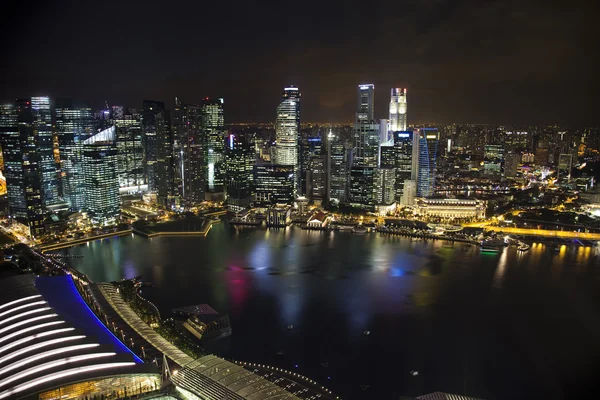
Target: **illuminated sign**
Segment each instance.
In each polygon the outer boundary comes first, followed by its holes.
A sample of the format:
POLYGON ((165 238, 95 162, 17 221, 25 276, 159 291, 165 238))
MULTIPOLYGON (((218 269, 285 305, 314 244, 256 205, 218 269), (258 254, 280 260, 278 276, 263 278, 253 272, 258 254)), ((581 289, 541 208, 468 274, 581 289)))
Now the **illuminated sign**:
POLYGON ((358 87, 362 90, 366 90, 370 88, 374 88, 374 85, 370 84, 366 85, 361 85, 358 87))
POLYGON ((398 133, 398 137, 405 138, 410 136, 410 134, 408 133, 398 133))
POLYGON ((283 91, 298 91, 298 88, 294 87, 287 87, 283 89, 285 90, 283 91))
POLYGON ((233 149, 234 145, 234 136, 232 133, 229 138, 229 141, 230 149, 233 149))
POLYGON ((425 136, 427 137, 425 138, 430 139, 437 139, 437 135, 433 134, 429 134, 425 136))

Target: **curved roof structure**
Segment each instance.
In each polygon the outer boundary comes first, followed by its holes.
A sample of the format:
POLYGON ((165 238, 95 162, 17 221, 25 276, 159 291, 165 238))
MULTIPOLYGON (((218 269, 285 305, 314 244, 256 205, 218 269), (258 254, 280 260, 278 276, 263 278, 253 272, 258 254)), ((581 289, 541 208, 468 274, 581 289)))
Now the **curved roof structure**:
POLYGON ((32 275, 19 275, 0 280, 0 399, 24 397, 78 382, 129 374, 144 374, 156 372, 152 365, 146 365, 109 331, 89 308, 79 294, 70 276, 36 277, 32 275))

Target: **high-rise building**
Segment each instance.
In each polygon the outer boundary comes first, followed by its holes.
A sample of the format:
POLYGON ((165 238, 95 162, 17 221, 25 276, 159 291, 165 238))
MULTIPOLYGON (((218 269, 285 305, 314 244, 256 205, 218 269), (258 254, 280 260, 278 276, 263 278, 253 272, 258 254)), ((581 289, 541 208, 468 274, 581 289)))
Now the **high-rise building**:
POLYGON ((252 186, 254 166, 256 158, 256 153, 254 145, 254 133, 246 132, 239 132, 241 133, 229 134, 226 145, 225 156, 225 187, 226 201, 230 208, 235 211, 239 211, 249 207, 252 199, 252 186))
POLYGON ((165 108, 163 102, 145 100, 143 103, 142 114, 142 124, 144 136, 144 143, 146 158, 146 173, 149 191, 157 194, 158 204, 165 206, 170 206, 174 197, 174 172, 173 149, 173 137, 169 112, 165 108))
POLYGON ((293 165, 258 164, 254 166, 254 183, 255 205, 261 206, 265 206, 277 204, 293 204, 295 187, 294 175, 295 169, 293 165))
POLYGON ((419 130, 419 151, 417 179, 417 195, 420 197, 426 197, 433 196, 435 188, 435 179, 437 160, 437 153, 439 138, 439 131, 435 128, 424 128, 419 130))
POLYGON ((205 142, 202 129, 202 110, 200 105, 182 104, 176 97, 173 124, 174 142, 175 186, 182 201, 187 208, 198 204, 204 201, 204 194, 206 187, 205 170, 204 166, 205 154, 205 142))
POLYGON ((404 182, 408 180, 417 181, 418 162, 419 138, 418 132, 405 131, 394 132, 395 169, 396 200, 401 202, 404 191, 404 182))
POLYGON ((504 148, 502 145, 494 144, 486 144, 484 147, 484 173, 487 175, 500 174, 501 172, 502 164, 504 160, 504 148))
POLYGON ((206 181, 205 200, 223 200, 224 192, 224 183, 225 169, 224 164, 225 142, 225 134, 223 108, 224 100, 221 98, 215 99, 205 98, 202 102, 201 108, 202 112, 202 132, 205 142, 205 173, 206 181))
POLYGON ((300 186, 300 172, 299 167, 300 159, 298 150, 300 137, 300 99, 301 95, 297 86, 286 86, 283 92, 280 104, 278 105, 275 126, 276 145, 274 163, 280 165, 290 165, 294 167, 294 194, 300 193, 304 192, 300 186))
POLYGON ((407 131, 407 89, 397 88, 391 88, 391 95, 389 111, 389 128, 391 132, 400 131, 407 131))
POLYGON ((348 199, 348 189, 350 153, 353 146, 345 144, 340 138, 338 134, 334 136, 331 132, 329 135, 329 166, 328 173, 329 199, 341 202, 346 202, 348 199))
POLYGON ((374 84, 362 84, 358 86, 358 103, 356 119, 359 120, 374 121, 374 84))
POLYGON ((83 142, 83 160, 85 203, 85 207, 92 222, 99 225, 108 225, 117 223, 120 212, 120 204, 118 170, 118 161, 116 141, 116 128, 112 126, 94 135, 83 142))
POLYGON ((311 200, 324 200, 327 196, 327 155, 323 153, 319 155, 312 155, 310 159, 310 167, 308 177, 309 186, 308 195, 311 200))
POLYGON ((375 204, 375 173, 376 167, 369 167, 353 166, 350 171, 349 202, 369 208, 373 208, 375 204))
POLYGON ((106 130, 111 126, 106 126, 106 121, 114 125, 116 137, 116 145, 118 154, 117 169, 120 189, 125 192, 138 192, 146 189, 146 176, 144 136, 142 128, 141 115, 132 109, 128 109, 122 106, 111 106, 111 117, 109 121, 102 120, 106 130))
POLYGON ((55 104, 56 128, 59 144, 61 172, 61 182, 63 199, 67 202, 73 211, 81 211, 85 205, 83 159, 83 142, 95 134, 95 123, 91 108, 88 103, 69 99, 57 99, 55 104))
POLYGON ((29 225, 31 235, 37 237, 44 233, 43 222, 46 212, 46 207, 59 203, 58 184, 58 178, 53 151, 53 143, 52 120, 49 97, 32 97, 25 99, 21 99, 12 104, 5 104, 0 109, 0 133, 2 137, 2 146, 4 153, 4 157, 10 215, 29 225))
POLYGON ((571 174, 572 168, 573 158, 572 154, 559 154, 559 158, 557 179, 565 179, 569 182, 571 179, 571 174))

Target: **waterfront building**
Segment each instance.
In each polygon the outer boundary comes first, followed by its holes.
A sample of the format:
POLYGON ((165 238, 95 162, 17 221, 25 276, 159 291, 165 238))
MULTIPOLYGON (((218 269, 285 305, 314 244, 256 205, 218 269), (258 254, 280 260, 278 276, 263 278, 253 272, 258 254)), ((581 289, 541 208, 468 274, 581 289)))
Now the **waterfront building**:
POLYGON ((0 132, 4 156, 5 170, 10 216, 15 218, 28 225, 32 236, 37 237, 44 233, 43 223, 48 207, 60 202, 58 194, 58 177, 53 152, 53 138, 50 102, 49 97, 31 97, 8 104, 4 104, 0 109, 0 132))
POLYGON ((512 178, 516 177, 519 165, 521 161, 521 153, 510 153, 505 155, 505 159, 504 172, 504 176, 512 178))
POLYGON ((395 182, 395 169, 383 166, 375 169, 374 183, 375 191, 375 196, 374 200, 377 205, 390 205, 394 203, 396 195, 395 190, 396 189, 395 182))
POLYGON ((85 208, 92 223, 100 225, 108 225, 117 223, 120 212, 120 204, 118 170, 118 159, 116 141, 116 128, 113 126, 92 136, 83 142, 83 165, 85 192, 85 208))
POLYGON ((500 174, 501 172, 502 165, 504 161, 504 149, 502 145, 492 144, 486 144, 484 147, 484 174, 489 175, 500 174))
POLYGON ((224 114, 224 102, 223 98, 214 99, 206 98, 202 101, 201 107, 202 123, 202 135, 205 141, 204 152, 204 175, 206 179, 205 200, 216 201, 223 200, 224 196, 224 185, 225 169, 224 165, 225 141, 224 114))
POLYGON ((260 164, 254 165, 254 183, 255 205, 262 206, 277 204, 292 204, 294 200, 295 186, 294 174, 295 170, 294 165, 260 164))
POLYGON ((413 206, 417 192, 417 181, 412 179, 409 180, 405 180, 403 190, 401 197, 400 202, 402 206, 413 206))
MULTIPOLYGON (((144 136, 142 128, 142 117, 136 110, 126 108, 122 106, 111 106, 111 119, 110 121, 113 125, 106 126, 105 122, 103 131, 114 125, 116 136, 116 144, 118 155, 117 167, 119 184, 120 190, 125 193, 136 193, 147 189, 146 182, 145 150, 144 145, 144 136)), ((105 119, 100 121, 108 122, 105 119)))
POLYGON ((56 128, 59 145, 61 173, 61 183, 63 199, 68 203, 71 210, 77 212, 81 211, 85 205, 83 162, 83 142, 95 133, 95 123, 91 108, 88 103, 67 99, 57 99, 55 104, 56 128))
POLYGON ((351 145, 345 143, 340 139, 339 135, 334 135, 330 133, 329 140, 329 162, 328 175, 329 197, 332 200, 340 202, 346 202, 348 199, 348 187, 350 154, 352 150, 351 145))
POLYGON ((327 215, 322 212, 319 211, 311 215, 308 219, 306 225, 310 228, 326 228, 331 218, 327 215))
POLYGON ((205 142, 202 127, 202 117, 201 106, 181 103, 182 102, 176 97, 173 122, 174 150, 174 163, 175 165, 174 184, 181 199, 185 207, 190 207, 198 204, 204 201, 204 196, 206 185, 204 162, 205 158, 205 142))
POLYGON ((225 154, 225 188, 226 202, 231 209, 237 212, 249 207, 252 197, 252 188, 253 172, 256 155, 254 144, 254 134, 247 132, 241 133, 229 134, 225 154))
POLYGON ((391 94, 389 110, 389 128, 391 132, 402 131, 407 131, 407 88, 391 88, 391 94))
POLYGON ((173 139, 169 112, 165 108, 164 103, 160 101, 156 101, 144 100, 142 108, 142 124, 145 154, 146 174, 148 185, 148 191, 157 194, 157 199, 159 204, 165 206, 171 205, 174 199, 174 188, 173 139))
POLYGON ((473 199, 456 199, 450 198, 446 199, 428 198, 421 198, 416 201, 414 209, 415 214, 421 217, 433 217, 447 219, 456 219, 467 220, 484 218, 487 205, 485 201, 473 199))
POLYGON ((437 154, 439 138, 439 131, 435 128, 424 128, 419 130, 419 145, 417 177, 417 196, 422 197, 432 196, 434 194, 435 184, 435 179, 437 160, 437 154))
POLYGON ((396 201, 402 201, 405 188, 405 182, 408 180, 417 181, 419 146, 419 136, 418 132, 408 131, 400 131, 398 132, 393 132, 393 136, 395 156, 395 168, 396 176, 395 180, 396 186, 396 201))
POLYGON ((298 150, 300 138, 300 99, 301 95, 297 86, 286 86, 282 95, 281 101, 277 108, 277 112, 275 124, 275 132, 276 142, 274 164, 290 166, 294 167, 294 194, 304 193, 301 187, 299 165, 300 159, 298 150))
POLYGON ((286 204, 276 204, 267 210, 267 214, 266 225, 272 227, 283 227, 288 226, 291 222, 291 207, 286 204))
POLYGON ((351 167, 350 175, 349 201, 354 204, 368 208, 372 208, 375 203, 375 167, 357 167, 351 167))

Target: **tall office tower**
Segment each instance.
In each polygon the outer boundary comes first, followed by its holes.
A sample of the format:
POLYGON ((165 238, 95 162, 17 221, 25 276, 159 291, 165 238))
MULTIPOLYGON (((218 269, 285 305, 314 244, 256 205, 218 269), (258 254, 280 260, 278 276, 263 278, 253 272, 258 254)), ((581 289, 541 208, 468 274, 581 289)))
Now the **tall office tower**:
POLYGON ((307 193, 311 200, 324 200, 327 196, 327 155, 324 153, 317 155, 312 155, 310 159, 308 178, 308 185, 309 185, 307 193))
POLYGON ((301 189, 299 164, 300 160, 298 149, 300 137, 300 99, 301 95, 298 88, 294 86, 285 86, 281 101, 277 108, 275 127, 276 143, 274 163, 280 165, 290 165, 294 167, 294 180, 295 184, 294 195, 305 192, 301 189))
POLYGON ((99 225, 108 225, 117 223, 120 212, 120 204, 118 170, 118 161, 116 139, 116 128, 113 126, 90 137, 83 142, 83 159, 85 207, 92 222, 99 225))
POLYGON ((165 206, 171 206, 174 199, 174 186, 173 139, 169 111, 165 110, 163 101, 143 101, 142 123, 146 161, 146 173, 148 185, 148 190, 157 194, 158 204, 165 206))
POLYGON ((501 172, 502 164, 504 160, 504 148, 502 145, 492 144, 486 144, 484 147, 484 173, 487 175, 492 175, 497 174, 498 176, 501 172))
POLYGON ((116 143, 118 155, 118 167, 119 186, 123 192, 138 192, 144 189, 146 184, 145 169, 145 154, 143 134, 140 114, 134 111, 121 106, 113 106, 111 109, 111 117, 110 122, 114 124, 116 137, 116 143))
POLYGON ((295 168, 293 165, 258 164, 254 166, 254 182, 255 206, 267 206, 275 204, 292 204, 294 200, 295 184, 294 176, 295 168))
MULTIPOLYGON (((418 132, 406 131, 394 132, 395 169, 396 197, 396 201, 402 202, 403 196, 405 189, 405 181, 410 180, 417 181, 418 162, 419 138, 418 132)), ((413 197, 417 194, 414 192, 413 197)))
POLYGON ((299 164, 298 168, 299 172, 298 183, 299 189, 297 195, 300 196, 305 196, 307 195, 309 166, 310 162, 311 152, 311 139, 309 130, 305 130, 300 131, 299 138, 298 152, 299 164))
POLYGON ((435 183, 435 179, 437 160, 437 151, 439 139, 439 131, 435 128, 424 128, 419 130, 419 155, 418 162, 417 185, 417 195, 420 197, 428 197, 434 195, 435 183))
POLYGON ((374 176, 374 190, 375 188, 374 200, 375 204, 382 205, 392 205, 395 201, 395 169, 393 168, 380 167, 375 169, 374 176))
POLYGON ((371 84, 358 85, 358 98, 357 117, 356 115, 357 120, 374 121, 374 86, 375 85, 371 84))
POLYGON ((328 172, 329 176, 328 181, 330 199, 339 202, 346 202, 348 199, 348 190, 350 151, 351 153, 352 146, 347 144, 337 135, 329 134, 329 167, 328 172))
POLYGON ((63 198, 69 205, 72 211, 79 212, 85 207, 83 162, 83 142, 95 133, 95 123, 91 108, 88 103, 67 99, 57 99, 55 104, 56 128, 58 137, 60 157, 62 190, 63 198))
POLYGON ((205 147, 205 171, 206 183, 205 200, 223 200, 224 190, 223 185, 225 172, 224 163, 225 141, 225 134, 223 108, 224 101, 222 98, 216 99, 205 98, 202 103, 202 129, 204 138, 206 142, 205 147))
POLYGON ((173 126, 174 142, 175 186, 178 190, 178 193, 185 207, 192 207, 204 201, 204 197, 206 185, 204 162, 205 158, 205 141, 202 133, 202 109, 200 105, 183 104, 176 98, 176 105, 174 111, 173 126))
POLYGON ((505 155, 504 177, 516 177, 519 165, 522 157, 520 153, 509 153, 505 155))
POLYGON ((391 88, 391 95, 389 111, 389 117, 390 131, 394 132, 397 131, 407 131, 407 89, 397 88, 391 88))
POLYGON ((380 119, 379 128, 379 143, 382 144, 389 141, 390 139, 390 135, 389 137, 390 132, 392 132, 389 128, 389 121, 386 119, 380 119))
POLYGON ((352 167, 350 173, 350 179, 349 196, 350 202, 367 207, 373 207, 375 203, 375 167, 352 167))
POLYGON ((240 211, 250 206, 252 198, 252 186, 254 166, 256 158, 256 153, 254 145, 254 134, 249 132, 242 132, 244 133, 229 134, 226 145, 225 154, 225 185, 226 201, 230 208, 235 211, 240 211))

